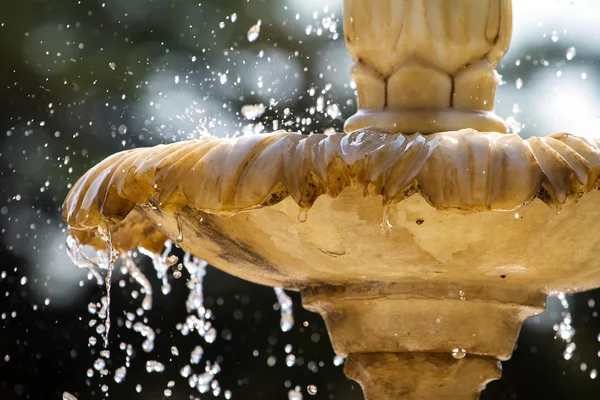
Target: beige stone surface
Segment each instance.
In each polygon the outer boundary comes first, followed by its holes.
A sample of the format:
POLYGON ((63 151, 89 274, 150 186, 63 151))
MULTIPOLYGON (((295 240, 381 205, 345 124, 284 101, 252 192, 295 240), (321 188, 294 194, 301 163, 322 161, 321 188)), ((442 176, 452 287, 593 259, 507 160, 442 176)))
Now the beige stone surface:
POLYGON ((360 110, 346 122, 345 131, 350 132, 364 127, 378 126, 394 132, 412 133, 419 132, 424 134, 469 127, 482 131, 507 132, 504 123, 492 113, 496 88, 500 81, 495 71, 497 64, 508 48, 512 32, 511 0, 405 0, 379 0, 375 3, 370 0, 344 0, 344 32, 348 49, 356 64, 352 76, 357 84, 360 110))

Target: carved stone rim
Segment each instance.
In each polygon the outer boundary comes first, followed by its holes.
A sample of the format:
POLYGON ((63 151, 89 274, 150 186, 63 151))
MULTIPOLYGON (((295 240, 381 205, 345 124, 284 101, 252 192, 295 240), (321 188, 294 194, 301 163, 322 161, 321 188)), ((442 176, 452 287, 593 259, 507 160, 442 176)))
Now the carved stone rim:
POLYGON ((308 210, 319 196, 325 194, 335 198, 345 187, 362 187, 366 196, 382 196, 384 205, 398 202, 418 192, 432 207, 466 213, 490 210, 511 210, 526 204, 537 197, 550 206, 558 208, 569 200, 576 200, 586 192, 598 187, 600 172, 599 140, 558 133, 542 138, 534 137, 525 140, 514 134, 482 133, 472 130, 410 135, 392 134, 378 128, 368 128, 345 134, 303 136, 296 134, 277 132, 271 134, 243 136, 237 139, 218 139, 213 137, 121 152, 106 159, 87 172, 73 187, 63 205, 63 216, 74 229, 94 230, 108 223, 118 223, 127 217, 136 205, 153 204, 167 212, 176 212, 186 206, 222 216, 226 216, 276 204, 288 196, 292 197, 302 210, 308 210))

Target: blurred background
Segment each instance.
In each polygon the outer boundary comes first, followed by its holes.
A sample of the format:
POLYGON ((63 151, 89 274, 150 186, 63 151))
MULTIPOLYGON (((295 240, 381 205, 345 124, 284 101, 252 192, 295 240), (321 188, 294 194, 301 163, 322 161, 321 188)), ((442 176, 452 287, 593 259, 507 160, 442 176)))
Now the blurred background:
MULTIPOLYGON (((66 227, 60 216, 62 201, 77 178, 96 163, 116 151, 197 137, 206 131, 217 136, 234 136, 283 129, 307 133, 342 129, 343 120, 355 112, 354 89, 348 74, 351 63, 343 42, 340 0, 1 0, 0 15, 0 399, 60 399, 66 390, 81 399, 103 398, 102 384, 109 385, 109 398, 161 399, 169 394, 174 399, 214 398, 191 388, 180 373, 198 339, 182 336, 174 326, 185 319, 186 279, 172 280, 173 290, 168 296, 160 294, 160 282, 154 278, 155 306, 146 316, 158 335, 153 353, 141 351, 142 336, 124 327, 124 314, 140 306, 132 294, 135 284, 114 288, 112 309, 115 322, 111 335, 112 357, 107 367, 114 369, 125 357, 118 344, 131 343, 134 350, 125 382, 116 384, 112 375, 101 378, 93 366, 103 346, 90 344, 89 337, 98 335, 89 322, 88 303, 99 301, 104 291, 72 264, 65 251, 66 227), (163 362, 166 371, 148 373, 145 367, 148 359, 163 362), (182 356, 174 355, 173 345, 182 356)), ((333 352, 321 317, 303 310, 298 294, 292 293, 296 323, 289 333, 280 331, 278 305, 272 289, 244 282, 209 267, 205 283, 206 306, 212 310, 218 335, 214 344, 203 343, 205 360, 220 362, 221 399, 229 389, 233 399, 288 399, 288 391, 297 388, 304 398, 359 400, 362 396, 359 386, 345 378, 333 352), (317 393, 309 394, 308 385, 314 385, 317 393)), ((600 133, 600 4, 595 0, 514 0, 515 24, 512 48, 498 69, 504 80, 497 97, 497 113, 508 120, 512 130, 524 137, 565 130, 582 136, 600 133)), ((599 399, 600 327, 596 305, 599 291, 549 299, 547 312, 526 322, 512 360, 504 363, 504 377, 488 386, 481 399, 599 399)), ((147 272, 152 268, 148 260, 139 259, 147 272)))

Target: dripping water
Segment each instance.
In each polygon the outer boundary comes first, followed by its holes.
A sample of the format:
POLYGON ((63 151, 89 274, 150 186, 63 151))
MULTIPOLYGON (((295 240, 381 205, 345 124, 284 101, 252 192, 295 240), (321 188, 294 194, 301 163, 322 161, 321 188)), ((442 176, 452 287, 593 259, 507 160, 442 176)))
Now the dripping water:
POLYGON ((153 298, 153 293, 151 284, 149 280, 141 271, 136 265, 131 252, 126 252, 128 253, 122 255, 122 261, 129 275, 142 287, 142 291, 144 294, 144 298, 142 302, 142 308, 145 310, 149 310, 152 308, 153 298))
POLYGON ((109 333, 111 326, 111 317, 110 313, 111 297, 111 286, 112 274, 117 255, 113 246, 112 235, 112 230, 108 227, 108 254, 107 273, 105 282, 106 294, 106 316, 105 325, 106 329, 104 335, 104 347, 107 349, 109 345, 109 333))
POLYGON ((307 218, 307 210, 301 208, 298 213, 298 214, 297 218, 300 223, 302 223, 306 222, 307 218))
POLYGON ((294 323, 293 310, 293 303, 290 297, 285 293, 283 289, 279 287, 275 287, 274 291, 278 301, 281 315, 280 323, 281 331, 285 332, 289 331, 293 327, 294 323))
MULTIPOLYGON (((165 248, 162 254, 156 254, 148 250, 141 247, 137 249, 143 254, 147 256, 151 259, 157 274, 157 277, 161 280, 162 284, 161 289, 162 293, 166 295, 170 293, 171 289, 171 285, 168 281, 168 268, 177 262, 177 257, 169 255, 172 249, 172 242, 168 239, 165 243, 165 248)), ((177 228, 181 229, 179 224, 177 228)))
POLYGON ((178 235, 176 239, 177 243, 181 243, 182 242, 184 238, 183 233, 183 225, 181 216, 179 213, 175 213, 176 220, 177 224, 178 231, 178 235))
POLYGON ((391 236, 392 232, 392 226, 389 220, 389 211, 390 209, 389 205, 384 205, 382 222, 380 226, 380 231, 383 236, 387 237, 391 236))
POLYGON ((74 236, 68 235, 66 239, 66 247, 67 253, 70 258, 75 265, 79 268, 83 269, 87 269, 93 276, 96 280, 99 285, 104 285, 104 279, 99 271, 100 267, 100 260, 96 258, 89 257, 84 253, 82 248, 77 241, 74 236))

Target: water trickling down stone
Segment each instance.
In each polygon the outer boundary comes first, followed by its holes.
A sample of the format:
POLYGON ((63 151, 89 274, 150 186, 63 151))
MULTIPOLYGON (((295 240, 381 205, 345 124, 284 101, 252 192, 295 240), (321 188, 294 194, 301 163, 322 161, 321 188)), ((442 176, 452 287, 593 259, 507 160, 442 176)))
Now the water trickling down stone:
POLYGON ((182 220, 180 214, 178 213, 175 214, 178 230, 178 236, 176 239, 177 243, 181 243, 184 239, 183 232, 182 220))
POLYGON ((380 231, 383 236, 387 237, 391 236, 392 232, 392 226, 390 222, 389 221, 389 206, 385 205, 383 209, 383 213, 382 222, 380 226, 380 231))

